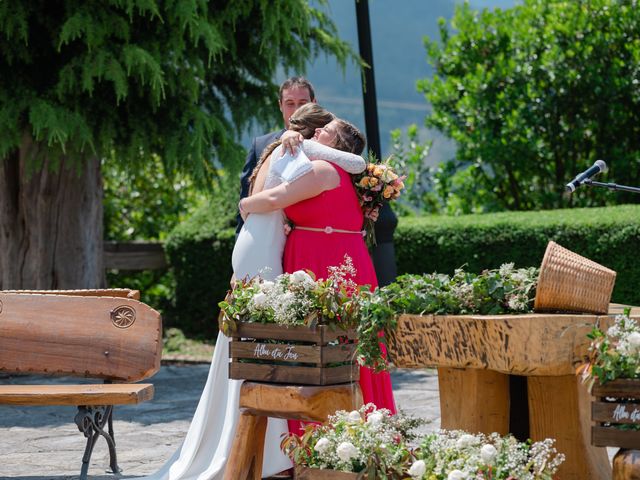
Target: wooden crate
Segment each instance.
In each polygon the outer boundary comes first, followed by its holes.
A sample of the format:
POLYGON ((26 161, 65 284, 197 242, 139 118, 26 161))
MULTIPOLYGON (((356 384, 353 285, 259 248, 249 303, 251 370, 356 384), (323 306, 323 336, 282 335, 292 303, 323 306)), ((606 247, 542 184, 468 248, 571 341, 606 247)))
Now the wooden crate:
POLYGON ((244 322, 238 322, 236 331, 231 335, 230 350, 230 378, 277 383, 308 385, 330 385, 357 381, 359 377, 359 368, 355 361, 355 331, 334 331, 326 325, 319 325, 312 328, 301 326, 288 327, 279 325, 244 322), (339 337, 347 337, 346 343, 335 344, 339 337))
POLYGON ((640 427, 640 380, 630 379, 618 379, 602 385, 594 384, 592 391, 593 396, 591 414, 593 422, 591 440, 594 446, 606 446, 633 449, 640 449, 640 430, 622 430, 615 425, 636 425, 640 427))
POLYGON ((363 473, 342 472, 328 469, 319 469, 297 466, 296 465, 294 472, 294 480, 367 480, 367 475, 363 473))

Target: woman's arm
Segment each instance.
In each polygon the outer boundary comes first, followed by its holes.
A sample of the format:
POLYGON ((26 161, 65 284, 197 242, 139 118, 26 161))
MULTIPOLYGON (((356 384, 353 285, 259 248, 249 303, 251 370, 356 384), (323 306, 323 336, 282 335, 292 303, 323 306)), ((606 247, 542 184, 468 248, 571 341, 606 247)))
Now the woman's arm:
POLYGON ((324 191, 336 188, 340 182, 340 176, 329 162, 321 161, 314 161, 310 171, 291 183, 285 182, 273 188, 265 190, 250 197, 242 199, 240 203, 240 210, 244 213, 264 213, 283 208, 318 195, 324 191))
POLYGON ((324 145, 312 140, 304 140, 302 144, 303 150, 310 160, 325 160, 337 165, 349 173, 356 174, 363 172, 366 168, 366 163, 363 157, 352 153, 343 151, 324 145))

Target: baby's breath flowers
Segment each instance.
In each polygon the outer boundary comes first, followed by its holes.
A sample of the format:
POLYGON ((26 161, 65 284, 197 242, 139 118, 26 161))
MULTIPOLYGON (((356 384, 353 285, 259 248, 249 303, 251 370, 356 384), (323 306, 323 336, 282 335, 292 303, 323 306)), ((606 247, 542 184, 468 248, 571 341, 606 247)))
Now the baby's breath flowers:
POLYGON ((309 425, 302 436, 291 435, 282 442, 282 447, 296 465, 310 468, 327 469, 348 472, 365 472, 368 479, 410 480, 551 480, 565 457, 556 451, 553 440, 549 439, 539 442, 520 442, 511 436, 472 434, 462 431, 439 430, 416 442, 412 431, 421 421, 400 414, 391 416, 387 409, 377 409, 372 403, 352 412, 340 411, 330 417, 326 425, 309 425))
POLYGON ((282 447, 295 464, 314 468, 329 469, 347 472, 357 472, 366 471, 369 478, 385 478, 392 479, 409 478, 408 469, 413 468, 414 474, 419 474, 425 467, 420 464, 412 466, 415 460, 407 443, 415 437, 412 431, 423 421, 400 414, 392 415, 388 409, 378 409, 372 404, 368 404, 352 412, 340 411, 329 417, 326 425, 308 425, 301 436, 291 435, 282 442, 282 447))
POLYGON ((550 439, 534 443, 517 441, 513 436, 501 436, 495 432, 489 435, 478 433, 473 435, 459 430, 442 430, 426 436, 415 453, 417 458, 425 462, 425 470, 421 479, 446 480, 505 480, 509 479, 526 480, 551 480, 565 457, 554 448, 554 441, 550 439))

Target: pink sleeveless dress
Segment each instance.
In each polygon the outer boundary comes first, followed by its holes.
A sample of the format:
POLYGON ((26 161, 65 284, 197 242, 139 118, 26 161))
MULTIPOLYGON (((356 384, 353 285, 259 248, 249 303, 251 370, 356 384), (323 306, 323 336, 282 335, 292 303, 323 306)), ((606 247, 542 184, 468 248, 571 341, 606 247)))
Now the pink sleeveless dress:
MULTIPOLYGON (((360 285, 377 286, 377 279, 373 265, 362 235, 358 233, 331 233, 303 230, 294 228, 287 238, 284 253, 284 271, 289 273, 303 269, 311 270, 318 278, 327 278, 329 266, 339 266, 343 262, 345 254, 349 255, 357 272, 353 280, 360 285)), ((363 223, 363 214, 349 174, 339 167, 333 165, 340 176, 340 185, 315 197, 300 202, 285 209, 286 216, 297 226, 325 229, 327 227, 354 232, 361 231, 363 223)), ((367 367, 360 367, 360 385, 365 403, 373 403, 379 408, 387 408, 394 414, 396 410, 389 372, 375 373, 367 367)), ((298 433, 299 422, 289 421, 290 432, 298 433)))

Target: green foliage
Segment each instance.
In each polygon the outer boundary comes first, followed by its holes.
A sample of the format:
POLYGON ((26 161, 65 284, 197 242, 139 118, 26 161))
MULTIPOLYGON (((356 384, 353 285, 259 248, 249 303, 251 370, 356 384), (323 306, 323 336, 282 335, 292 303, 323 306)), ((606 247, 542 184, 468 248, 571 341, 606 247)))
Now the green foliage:
POLYGON ((217 174, 211 163, 212 157, 225 165, 241 159, 242 149, 234 140, 235 133, 253 121, 276 121, 278 113, 275 103, 277 86, 273 81, 277 68, 283 67, 286 72, 303 71, 307 60, 323 51, 335 56, 342 62, 355 57, 348 44, 337 38, 335 26, 326 15, 303 0, 250 0, 239 2, 234 0, 177 2, 106 0, 102 2, 85 2, 74 0, 24 0, 0 3, 0 126, 0 159, 17 149, 26 133, 44 144, 47 156, 66 153, 79 164, 87 155, 112 156, 134 171, 154 155, 159 155, 168 172, 179 171, 191 173, 200 182, 217 174))
POLYGON ((612 301, 629 304, 640 304, 640 294, 636 286, 640 283, 640 261, 634 252, 640 251, 640 206, 624 206, 532 212, 511 212, 453 217, 433 216, 401 219, 394 237, 398 271, 402 273, 415 273, 436 272, 450 274, 463 265, 468 272, 479 272, 485 269, 497 268, 504 263, 513 262, 519 267, 539 267, 548 241, 552 240, 573 251, 618 272, 612 301))
MULTIPOLYGON (((467 213, 479 211, 546 209, 567 206, 560 193, 564 184, 599 158, 604 158, 610 166, 608 181, 635 186, 640 184, 640 43, 640 9, 634 0, 593 0, 585 2, 571 2, 555 0, 525 0, 513 9, 477 12, 466 3, 457 8, 450 27, 441 19, 440 42, 425 39, 430 62, 437 69, 434 78, 418 81, 418 88, 432 105, 433 111, 426 124, 437 128, 458 143, 456 158, 446 168, 455 174, 438 198, 449 203, 448 192, 455 194, 444 211, 467 213)), ((588 206, 639 201, 639 196, 600 189, 586 189, 579 195, 574 195, 569 204, 588 206)))
POLYGON ((235 242, 235 219, 238 196, 235 186, 232 182, 221 182, 221 186, 212 199, 194 212, 194 214, 172 231, 164 244, 167 257, 176 282, 173 307, 167 316, 167 324, 179 326, 187 335, 214 338, 217 334, 218 302, 222 300, 230 286, 229 282, 232 275, 231 256, 235 242))

